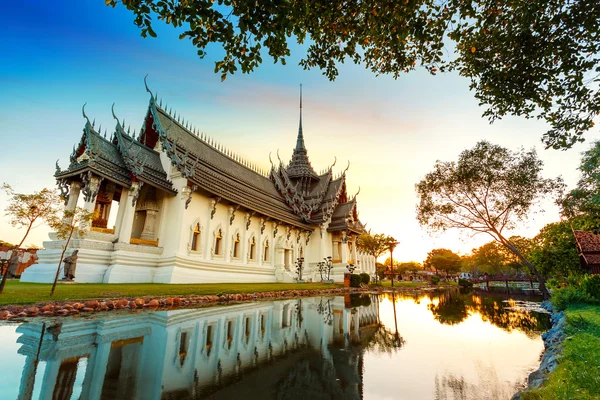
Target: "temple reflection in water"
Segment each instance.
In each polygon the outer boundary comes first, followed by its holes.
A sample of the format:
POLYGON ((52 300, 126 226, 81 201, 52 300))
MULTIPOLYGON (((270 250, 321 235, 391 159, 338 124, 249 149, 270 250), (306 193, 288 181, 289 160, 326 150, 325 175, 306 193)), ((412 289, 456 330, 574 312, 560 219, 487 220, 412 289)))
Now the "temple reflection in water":
POLYGON ((20 348, 19 353, 27 356, 20 383, 20 399, 31 399, 34 392, 42 399, 164 399, 235 398, 237 393, 245 393, 245 398, 334 398, 355 399, 362 398, 362 352, 357 344, 365 343, 379 330, 376 297, 364 296, 355 298, 345 297, 317 298, 233 305, 225 307, 108 315, 93 319, 70 319, 59 322, 49 320, 23 324, 18 327, 20 348))

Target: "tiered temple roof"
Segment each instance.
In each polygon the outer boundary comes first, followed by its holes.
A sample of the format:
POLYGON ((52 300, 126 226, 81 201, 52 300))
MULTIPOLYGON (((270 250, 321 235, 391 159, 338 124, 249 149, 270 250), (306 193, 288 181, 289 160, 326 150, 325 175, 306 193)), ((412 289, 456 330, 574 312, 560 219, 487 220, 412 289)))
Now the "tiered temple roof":
POLYGON ((349 201, 346 191, 345 174, 348 168, 335 179, 332 170, 335 163, 320 175, 315 172, 309 161, 302 130, 302 96, 300 100, 300 120, 296 146, 289 164, 285 166, 280 160, 277 168, 273 165, 268 175, 205 137, 201 137, 179 117, 162 107, 150 90, 146 87, 151 96, 143 126, 138 138, 127 133, 113 112, 113 116, 118 121, 110 141, 97 133, 84 112, 86 123, 80 144, 74 148, 69 167, 65 172, 58 169, 55 176, 59 181, 89 171, 129 188, 134 180, 138 180, 170 193, 175 193, 160 160, 160 151, 164 151, 173 165, 188 181, 189 187, 201 189, 219 198, 239 205, 273 220, 280 221, 302 229, 311 230, 313 225, 319 225, 330 220, 329 231, 350 230, 360 233, 363 228, 357 217, 355 197, 349 201))

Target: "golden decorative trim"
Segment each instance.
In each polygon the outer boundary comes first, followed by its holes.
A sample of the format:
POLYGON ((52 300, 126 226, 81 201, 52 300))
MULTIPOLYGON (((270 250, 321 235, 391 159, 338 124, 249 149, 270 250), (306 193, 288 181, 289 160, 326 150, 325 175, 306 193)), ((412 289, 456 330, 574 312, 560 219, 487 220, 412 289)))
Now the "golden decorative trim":
POLYGON ((114 228, 106 228, 96 227, 92 226, 91 229, 92 231, 104 233, 109 234, 114 234, 114 228))
POLYGON ((143 343, 144 336, 140 337, 114 341, 111 344, 111 348, 122 347, 130 344, 139 343, 143 343))
POLYGON ((158 247, 158 243, 159 241, 158 237, 156 240, 146 240, 135 238, 130 238, 130 244, 142 245, 146 245, 151 246, 158 247))

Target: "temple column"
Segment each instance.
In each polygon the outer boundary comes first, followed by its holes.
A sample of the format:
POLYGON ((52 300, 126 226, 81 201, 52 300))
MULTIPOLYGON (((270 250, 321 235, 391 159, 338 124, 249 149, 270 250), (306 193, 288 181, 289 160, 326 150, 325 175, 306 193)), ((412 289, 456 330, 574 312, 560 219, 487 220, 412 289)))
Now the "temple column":
POLYGON ((249 213, 245 213, 244 218, 244 228, 243 239, 241 248, 242 254, 242 263, 246 265, 249 261, 249 257, 248 253, 249 249, 248 236, 248 228, 251 222, 251 214, 249 213))
POLYGON ((204 253, 204 257, 207 261, 211 259, 211 250, 212 246, 210 241, 213 240, 213 234, 211 228, 213 216, 216 212, 216 208, 219 201, 215 198, 210 198, 209 201, 209 206, 207 211, 205 240, 204 253))
POLYGON ((275 268, 277 265, 278 260, 276 260, 276 238, 278 230, 278 224, 279 223, 276 222, 272 223, 273 230, 272 239, 272 243, 270 247, 270 252, 271 252, 270 256, 271 266, 272 264, 275 268))
MULTIPOLYGON (((84 178, 84 186, 81 190, 84 196, 84 203, 83 208, 86 212, 90 213, 94 213, 95 207, 96 198, 100 188, 100 185, 103 179, 90 173, 84 178)), ((80 229, 84 230, 89 231, 91 227, 91 219, 90 221, 82 224, 80 224, 80 229)))
POLYGON ((144 221, 144 225, 139 239, 146 240, 155 240, 155 229, 156 219, 158 212, 158 205, 156 201, 156 195, 154 187, 149 187, 149 189, 146 193, 144 197, 145 197, 140 207, 140 210, 146 210, 146 217, 144 221))
POLYGON ((119 228, 119 243, 130 243, 135 213, 135 205, 139 196, 142 184, 138 182, 134 182, 129 190, 123 188, 119 208, 123 208, 123 211, 119 228))
POLYGON ((114 234, 118 237, 120 233, 121 228, 124 214, 126 209, 127 197, 128 199, 127 193, 128 193, 127 189, 123 188, 121 192, 117 214, 115 222, 115 229, 114 234))
POLYGON ((342 233, 342 248, 341 261, 344 266, 347 265, 348 259, 348 251, 347 240, 348 242, 347 234, 344 230, 342 233))
POLYGON ((231 260, 233 241, 231 235, 231 231, 232 219, 234 215, 235 209, 234 207, 230 206, 227 209, 227 219, 226 223, 225 236, 223 242, 224 256, 225 262, 230 262, 231 260))
POLYGON ((81 395, 82 399, 96 400, 100 399, 104 382, 104 378, 106 373, 107 365, 111 349, 112 342, 108 342, 106 343, 98 343, 95 352, 91 355, 84 380, 81 395))
POLYGON ((320 231, 320 254, 319 261, 323 261, 323 259, 327 257, 326 250, 327 233, 325 224, 324 224, 319 227, 320 231))
POLYGON ((31 400, 35 383, 35 377, 37 369, 37 363, 35 355, 27 355, 23 369, 21 379, 19 393, 17 400, 31 400))
MULTIPOLYGON (((65 211, 69 212, 73 212, 76 208, 76 207, 81 189, 81 183, 74 181, 70 183, 69 193, 66 206, 65 211)), ((70 225, 73 218, 72 217, 65 217, 64 219, 65 223, 70 225)))
POLYGON ((264 218, 260 218, 259 223, 259 233, 258 238, 259 236, 257 248, 258 265, 261 266, 263 265, 264 255, 264 250, 263 235, 265 220, 264 218))

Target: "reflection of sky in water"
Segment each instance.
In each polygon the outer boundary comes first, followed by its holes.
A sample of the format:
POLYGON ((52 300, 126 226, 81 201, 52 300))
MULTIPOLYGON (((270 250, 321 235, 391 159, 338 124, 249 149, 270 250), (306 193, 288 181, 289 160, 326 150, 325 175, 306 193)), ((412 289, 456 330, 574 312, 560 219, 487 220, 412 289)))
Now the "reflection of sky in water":
POLYGON ((21 335, 16 332, 18 324, 4 324, 0 326, 0 364, 3 366, 0 374, 0 399, 9 398, 16 399, 18 395, 21 372, 25 361, 25 357, 17 353, 20 346, 17 342, 17 338, 21 335))
MULTIPOLYGON (((286 398, 312 399, 321 394, 323 398, 358 399, 361 395, 365 399, 430 399, 443 400, 508 399, 524 384, 527 374, 536 367, 543 347, 538 330, 546 328, 534 316, 524 312, 504 310, 502 301, 447 290, 443 294, 414 297, 396 295, 396 310, 400 349, 394 350, 381 344, 394 342, 395 326, 391 295, 368 298, 363 308, 364 298, 320 298, 246 304, 217 308, 179 310, 133 315, 103 314, 89 320, 65 319, 62 329, 52 329, 58 336, 45 336, 42 354, 53 354, 48 363, 41 361, 38 366, 31 399, 39 399, 41 391, 52 397, 55 381, 71 383, 55 386, 70 399, 85 398, 93 389, 107 399, 122 399, 136 392, 137 399, 164 398, 178 393, 180 399, 186 398, 181 391, 197 382, 201 397, 210 393, 221 399, 240 398, 253 399, 286 398), (205 323, 214 326, 210 357, 206 350, 205 323), (312 343, 297 353, 284 351, 281 346, 293 348, 295 339, 312 343), (227 321, 232 321, 232 353, 225 345, 227 321), (258 315, 264 315, 265 334, 260 333, 258 315), (377 306, 385 331, 376 328, 377 306), (189 343, 181 348, 180 337, 183 328, 189 343), (353 346, 342 348, 343 342, 360 336, 353 346), (326 311, 331 312, 331 325, 324 323, 326 311), (235 367, 250 368, 237 377, 235 367), (85 384, 86 370, 96 377, 85 384), (269 350, 275 353, 274 362, 267 362, 269 350), (295 313, 303 309, 301 326, 295 313), (144 365, 137 379, 137 365, 144 365), (218 371, 222 367, 223 385, 218 371)), ((42 323, 36 320, 17 331, 17 324, 0 324, 0 399, 17 399, 24 374, 25 356, 17 354, 22 345, 34 355, 42 323)))
MULTIPOLYGON (((427 308, 432 302, 426 295, 416 301, 410 298, 396 299, 396 310, 398 329, 405 342, 404 347, 392 356, 383 354, 367 353, 364 359, 364 394, 366 399, 509 399, 524 382, 528 372, 537 367, 543 344, 539 336, 525 333, 516 329, 510 332, 483 320, 482 315, 470 308, 466 319, 455 325, 441 325, 427 308)), ((391 299, 383 297, 381 301, 380 318, 388 329, 394 329, 394 315, 391 299)))

